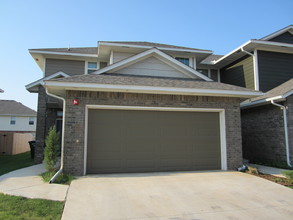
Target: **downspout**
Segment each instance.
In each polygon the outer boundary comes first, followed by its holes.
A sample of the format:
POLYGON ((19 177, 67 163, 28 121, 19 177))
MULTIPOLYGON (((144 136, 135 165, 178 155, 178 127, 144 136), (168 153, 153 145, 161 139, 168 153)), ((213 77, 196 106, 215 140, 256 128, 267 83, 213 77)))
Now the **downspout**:
POLYGON ((286 151, 287 165, 290 167, 292 167, 290 159, 289 143, 288 136, 288 130, 287 123, 286 108, 285 106, 275 103, 274 100, 271 100, 271 103, 276 106, 280 107, 283 111, 284 124, 285 138, 286 151))
POLYGON ((64 138, 65 120, 65 116, 66 102, 64 98, 60 97, 50 93, 46 87, 46 93, 50 96, 59 99, 63 101, 63 109, 62 124, 62 128, 61 145, 61 162, 59 170, 55 173, 55 174, 49 181, 49 183, 53 183, 56 178, 61 174, 63 170, 64 158, 64 138))

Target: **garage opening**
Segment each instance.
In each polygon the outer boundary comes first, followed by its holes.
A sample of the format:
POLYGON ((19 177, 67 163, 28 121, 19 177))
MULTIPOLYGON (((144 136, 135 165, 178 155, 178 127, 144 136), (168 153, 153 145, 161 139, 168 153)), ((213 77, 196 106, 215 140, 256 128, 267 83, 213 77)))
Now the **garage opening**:
POLYGON ((220 125, 219 112, 197 112, 175 111, 161 111, 127 110, 94 109, 88 109, 88 131, 86 169, 86 174, 117 173, 140 172, 184 171, 207 170, 214 170, 221 169, 221 158, 220 125))

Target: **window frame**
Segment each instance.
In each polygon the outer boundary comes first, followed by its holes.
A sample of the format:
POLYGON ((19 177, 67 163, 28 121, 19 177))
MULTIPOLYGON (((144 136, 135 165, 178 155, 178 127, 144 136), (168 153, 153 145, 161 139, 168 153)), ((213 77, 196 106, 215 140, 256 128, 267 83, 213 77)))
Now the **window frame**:
POLYGON ((174 57, 176 60, 188 66, 191 66, 191 61, 190 57, 185 57, 178 56, 174 57), (188 60, 188 64, 184 63, 185 62, 180 61, 180 59, 187 60, 188 60))
POLYGON ((11 116, 10 119, 10 125, 16 125, 16 117, 15 116, 11 116))
POLYGON ((91 74, 93 72, 98 70, 99 68, 99 62, 97 61, 86 61, 85 66, 85 74, 91 74), (91 63, 95 63, 96 64, 96 68, 89 68, 89 64, 91 63))
POLYGON ((35 123, 34 117, 29 117, 29 125, 34 125, 35 123))

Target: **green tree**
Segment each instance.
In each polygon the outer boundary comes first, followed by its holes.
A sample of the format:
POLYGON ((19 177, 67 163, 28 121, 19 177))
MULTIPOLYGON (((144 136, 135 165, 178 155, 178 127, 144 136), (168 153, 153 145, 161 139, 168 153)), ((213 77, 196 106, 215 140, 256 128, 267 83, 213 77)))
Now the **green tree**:
POLYGON ((45 167, 47 171, 53 171, 55 164, 56 164, 59 146, 59 133, 57 133, 55 125, 54 127, 53 125, 50 129, 45 141, 45 148, 44 157, 45 167))

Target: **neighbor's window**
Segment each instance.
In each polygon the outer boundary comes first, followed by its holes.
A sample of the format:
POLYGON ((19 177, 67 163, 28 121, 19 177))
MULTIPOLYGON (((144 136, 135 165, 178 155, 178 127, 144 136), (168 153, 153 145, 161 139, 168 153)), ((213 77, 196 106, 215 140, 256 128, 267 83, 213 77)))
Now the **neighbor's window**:
POLYGON ((89 74, 97 70, 97 62, 88 62, 88 74, 89 74))
POLYGON ((16 117, 11 117, 10 124, 11 125, 15 125, 16 123, 16 117))
POLYGON ((175 59, 179 61, 184 64, 188 65, 189 67, 189 58, 176 57, 175 59))
POLYGON ((29 117, 29 125, 34 125, 34 117, 29 117))

